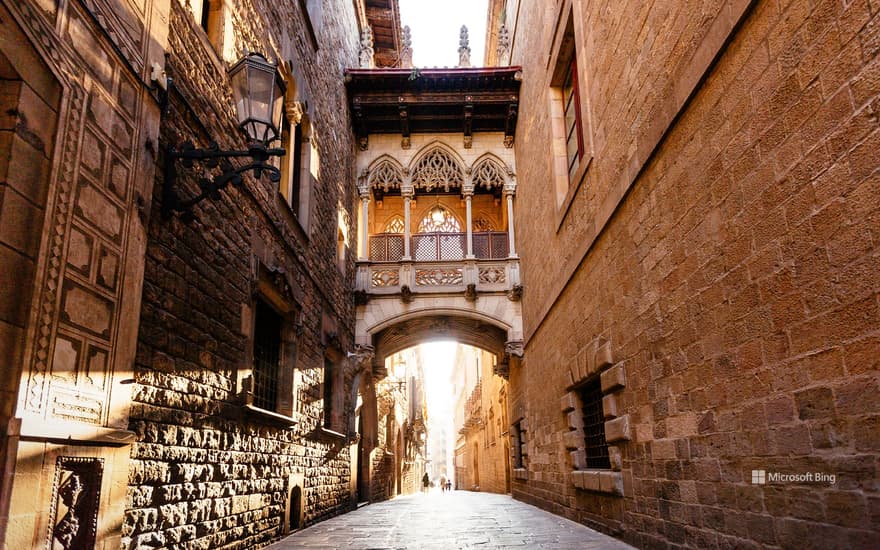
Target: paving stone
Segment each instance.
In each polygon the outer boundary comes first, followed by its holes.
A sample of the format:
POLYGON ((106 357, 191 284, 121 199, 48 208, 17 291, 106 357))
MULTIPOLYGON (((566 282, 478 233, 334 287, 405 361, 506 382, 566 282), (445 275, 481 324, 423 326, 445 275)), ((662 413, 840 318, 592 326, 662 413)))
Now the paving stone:
POLYGON ((444 493, 435 491, 430 493, 404 496, 388 501, 372 504, 304 529, 269 547, 275 550, 295 548, 341 548, 361 550, 386 549, 450 550, 454 549, 549 548, 556 550, 624 550, 632 547, 616 539, 569 520, 515 500, 507 495, 461 491, 444 493))

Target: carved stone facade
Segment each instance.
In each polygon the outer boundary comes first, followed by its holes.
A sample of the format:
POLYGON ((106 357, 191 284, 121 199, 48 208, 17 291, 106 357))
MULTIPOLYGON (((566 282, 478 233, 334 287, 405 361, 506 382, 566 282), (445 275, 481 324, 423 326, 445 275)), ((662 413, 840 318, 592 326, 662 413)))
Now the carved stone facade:
MULTIPOLYGON (((184 0, 90 0, 5 2, 0 3, 0 263, 4 282, 0 300, 0 369, 4 381, 0 414, 0 540, 9 548, 257 547, 305 525, 347 510, 357 501, 357 444, 375 441, 376 405, 369 360, 354 350, 354 158, 343 78, 326 67, 357 67, 361 33, 372 21, 363 3, 281 2, 192 2, 184 0), (227 69, 244 50, 261 52, 275 62, 287 83, 281 184, 251 178, 197 205, 188 216, 160 216, 163 189, 170 184, 157 174, 167 148, 191 139, 198 147, 245 148, 244 137, 236 126, 227 69), (261 390, 256 351, 267 325, 274 330, 278 365, 269 390, 261 390), (270 401, 255 399, 257 391, 268 391, 270 401)), ((198 193, 198 179, 213 167, 179 168, 175 189, 185 199, 198 193)), ((382 37, 382 48, 396 47, 394 34, 382 37)))
POLYGON ((128 430, 129 402, 144 262, 147 210, 152 190, 160 107, 148 83, 152 62, 163 63, 169 0, 123 1, 85 0, 73 2, 1 2, 0 12, 0 67, 2 87, 0 231, 4 291, 0 299, 0 351, 3 379, 0 450, 4 473, 0 482, 0 538, 5 548, 30 548, 58 544, 65 548, 120 545, 124 506, 124 489, 133 435, 128 430))
POLYGON ((491 0, 489 52, 500 62, 502 24, 509 33, 510 62, 524 67, 517 143, 517 196, 517 246, 523 262, 523 359, 510 367, 511 424, 516 451, 513 496, 615 535, 640 548, 875 547, 880 545, 877 524, 878 405, 878 256, 877 127, 880 10, 870 2, 703 2, 698 14, 684 2, 655 3, 638 12, 615 2, 491 0), (814 482, 774 482, 770 473, 812 475, 814 482))

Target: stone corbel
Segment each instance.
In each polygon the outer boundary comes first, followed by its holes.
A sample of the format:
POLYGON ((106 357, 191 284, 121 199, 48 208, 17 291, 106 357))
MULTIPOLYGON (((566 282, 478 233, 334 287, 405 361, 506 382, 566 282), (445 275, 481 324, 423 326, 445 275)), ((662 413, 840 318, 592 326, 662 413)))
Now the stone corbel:
POLYGON ((523 289, 522 285, 516 284, 518 285, 513 285, 507 293, 508 299, 515 302, 522 300, 523 289))
POLYGON ((400 131, 402 136, 401 149, 409 149, 411 144, 410 137, 410 131, 408 107, 404 101, 404 97, 400 97, 398 108, 400 127, 400 131))
POLYGON ((516 96, 511 96, 511 102, 508 106, 507 114, 505 122, 504 140, 503 143, 506 148, 510 148, 513 146, 515 129, 518 115, 518 105, 516 96))
POLYGON ((505 353, 518 358, 522 358, 524 355, 524 344, 522 340, 512 340, 505 343, 505 353))
POLYGON ((372 361, 375 355, 374 348, 370 345, 359 344, 355 346, 355 351, 347 354, 348 358, 353 360, 361 369, 370 370, 372 363, 372 361))
POLYGON ((472 146, 472 140, 473 138, 472 133, 473 111, 472 96, 466 96, 466 102, 463 113, 463 130, 464 136, 463 145, 465 149, 470 149, 472 146))

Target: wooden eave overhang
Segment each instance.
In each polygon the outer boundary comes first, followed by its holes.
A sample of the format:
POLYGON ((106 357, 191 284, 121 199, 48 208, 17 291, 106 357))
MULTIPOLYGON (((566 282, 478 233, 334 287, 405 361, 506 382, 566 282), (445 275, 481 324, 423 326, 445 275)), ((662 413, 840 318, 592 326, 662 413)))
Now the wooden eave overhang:
POLYGON ((396 66, 399 62, 401 43, 400 17, 398 0, 365 0, 364 4, 367 21, 372 29, 374 40, 374 61, 378 67, 389 67, 396 66))
POLYGON ((400 134, 406 139, 412 133, 464 133, 466 140, 474 132, 504 132, 505 145, 510 146, 514 139, 518 108, 518 99, 522 72, 520 67, 494 67, 490 68, 416 69, 350 69, 345 72, 345 80, 356 133, 363 147, 370 134, 400 134))

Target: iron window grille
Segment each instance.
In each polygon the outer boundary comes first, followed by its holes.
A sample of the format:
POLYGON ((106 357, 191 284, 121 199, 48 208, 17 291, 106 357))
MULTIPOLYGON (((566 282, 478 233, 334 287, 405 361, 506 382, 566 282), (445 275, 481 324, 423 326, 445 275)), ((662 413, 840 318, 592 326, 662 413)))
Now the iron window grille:
POLYGON ((257 301, 254 337, 253 397, 253 405, 262 409, 274 411, 277 407, 281 348, 281 331, 283 320, 271 307, 261 301, 257 301))
POLYGON ((587 468, 592 469, 610 469, 610 463, 607 444, 605 438, 605 426, 602 402, 603 395, 599 378, 595 378, 580 388, 579 395, 581 401, 583 417, 587 468))
POLYGON ((516 421, 513 426, 514 438, 514 468, 524 468, 525 444, 523 431, 521 425, 521 421, 516 421))

